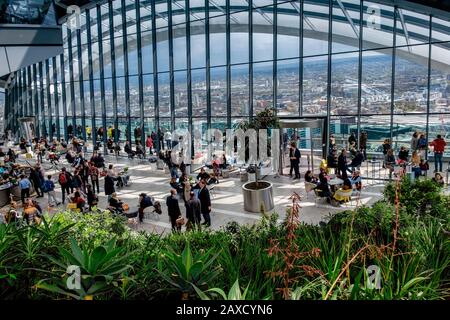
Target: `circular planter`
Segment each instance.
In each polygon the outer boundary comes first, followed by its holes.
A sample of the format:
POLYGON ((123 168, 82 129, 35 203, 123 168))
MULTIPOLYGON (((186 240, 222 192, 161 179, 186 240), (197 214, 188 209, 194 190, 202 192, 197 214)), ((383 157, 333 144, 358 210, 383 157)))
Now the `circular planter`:
POLYGON ((258 181, 259 186, 258 188, 256 182, 249 182, 245 183, 242 187, 244 200, 244 210, 251 212, 257 213, 261 213, 261 208, 263 205, 265 213, 274 209, 273 195, 273 191, 272 184, 266 181, 258 181))

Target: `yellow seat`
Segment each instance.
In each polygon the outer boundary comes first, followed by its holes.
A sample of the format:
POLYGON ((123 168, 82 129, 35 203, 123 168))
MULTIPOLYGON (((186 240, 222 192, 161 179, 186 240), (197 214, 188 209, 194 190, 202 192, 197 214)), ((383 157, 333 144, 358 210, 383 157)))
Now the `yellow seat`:
POLYGON ((333 197, 338 201, 342 201, 346 202, 351 201, 352 189, 344 190, 341 188, 339 188, 335 193, 333 197))

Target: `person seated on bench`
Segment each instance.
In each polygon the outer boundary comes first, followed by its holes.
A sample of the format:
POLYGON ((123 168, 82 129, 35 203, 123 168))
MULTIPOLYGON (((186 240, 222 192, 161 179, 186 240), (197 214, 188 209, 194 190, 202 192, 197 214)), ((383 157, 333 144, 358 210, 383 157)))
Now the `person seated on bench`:
POLYGON ((69 198, 71 203, 75 203, 78 210, 79 208, 80 212, 84 212, 83 211, 86 201, 85 203, 85 199, 81 197, 80 192, 76 191, 74 194, 74 196, 69 198))
POLYGON ((421 175, 424 176, 428 175, 427 174, 428 169, 429 171, 429 166, 428 161, 427 161, 423 159, 421 159, 420 162, 421 175))
POLYGON ((391 174, 394 170, 394 168, 396 161, 393 149, 389 149, 385 157, 385 166, 390 172, 391 174))
POLYGON ((116 193, 114 193, 116 192, 112 193, 108 203, 108 210, 109 210, 114 213, 118 214, 122 214, 124 212, 123 207, 123 203, 118 197, 116 193))
POLYGON ((136 153, 132 150, 131 146, 129 141, 127 140, 125 144, 124 151, 127 153, 128 157, 129 158, 133 159, 136 153))
POLYGON ((433 178, 432 177, 432 181, 436 183, 440 186, 443 187, 445 184, 444 180, 442 176, 439 172, 436 172, 433 178))
POLYGON ((227 169, 231 166, 227 163, 227 159, 225 155, 226 154, 223 154, 221 160, 220 168, 223 169, 227 169))

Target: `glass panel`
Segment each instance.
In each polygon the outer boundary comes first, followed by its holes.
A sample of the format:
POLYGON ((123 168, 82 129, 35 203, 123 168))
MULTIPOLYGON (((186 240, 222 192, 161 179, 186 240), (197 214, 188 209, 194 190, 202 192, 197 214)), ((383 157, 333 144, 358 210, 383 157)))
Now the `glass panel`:
POLYGON ((192 22, 191 25, 191 64, 192 68, 205 67, 206 65, 206 44, 205 35, 204 24, 201 20, 201 22, 192 22))
POLYGON ((428 47, 426 44, 421 46, 406 47, 396 49, 395 84, 394 92, 395 102, 394 112, 397 113, 420 112, 426 111, 427 105, 427 90, 428 70, 427 65, 428 47))
POLYGON ((248 69, 248 65, 240 65, 231 67, 231 116, 244 116, 249 114, 249 86, 248 69))
POLYGON ((153 116, 155 115, 154 102, 154 98, 153 75, 151 74, 149 75, 144 75, 143 78, 143 86, 144 90, 143 91, 144 111, 144 115, 147 116, 153 116))
POLYGON ((362 61, 362 77, 361 100, 361 114, 383 114, 390 113, 391 103, 392 55, 392 49, 384 49, 386 50, 370 51, 363 52, 362 61))
POLYGON ((168 28, 164 28, 157 31, 157 56, 158 72, 170 71, 169 70, 169 53, 168 32, 168 28))
POLYGON ((427 43, 429 36, 429 16, 420 14, 410 11, 403 9, 398 9, 397 14, 397 31, 396 44, 397 46, 404 45, 409 45, 427 43))
POLYGON ((125 78, 123 77, 119 77, 117 78, 116 79, 116 84, 117 104, 117 115, 120 116, 125 116, 126 114, 125 93, 125 78))
POLYGON ((334 53, 358 50, 359 44, 359 32, 360 0, 333 0, 333 22, 332 26, 333 34, 332 38, 333 38, 332 52, 334 53))
POLYGON ((253 10, 253 61, 264 61, 273 59, 273 7, 262 10, 253 10))
POLYGON ((211 68, 211 80, 210 84, 211 88, 211 114, 214 116, 225 116, 227 113, 227 102, 226 87, 227 89, 226 80, 226 68, 224 67, 211 68))
POLYGON ((137 49, 137 44, 136 35, 128 35, 127 39, 128 53, 128 74, 131 75, 137 75, 138 73, 137 49))
POLYGON ((112 80, 110 79, 105 79, 105 98, 106 112, 106 116, 108 117, 112 117, 113 115, 113 103, 112 84, 112 80))
POLYGON ((226 20, 225 16, 219 16, 221 17, 216 17, 209 20, 210 26, 209 25, 210 31, 210 65, 213 66, 226 65, 226 20))
POLYGON ((240 13, 230 14, 230 28, 231 32, 230 37, 230 44, 231 64, 241 63, 249 62, 249 39, 248 30, 249 32, 248 23, 248 12, 238 12, 240 13))
POLYGON ((431 52, 431 63, 430 96, 430 112, 449 112, 448 103, 450 96, 450 67, 449 69, 450 61, 450 56, 448 50, 449 46, 446 42, 445 46, 440 44, 432 45, 431 52))
POLYGON ((318 5, 314 0, 304 0, 304 17, 303 21, 304 35, 304 56, 316 55, 321 54, 326 54, 328 51, 328 28, 329 10, 328 6, 318 5))
POLYGON ((267 107, 273 107, 273 80, 272 76, 273 72, 273 66, 272 61, 268 63, 255 63, 253 69, 254 73, 253 80, 253 109, 255 114, 263 110, 267 107))
POLYGON ((300 17, 298 13, 296 8, 300 8, 299 7, 298 1, 294 1, 283 4, 278 4, 277 29, 277 55, 278 59, 291 58, 295 57, 299 57, 299 51, 300 17))
POLYGON ((311 115, 326 114, 327 104, 327 59, 326 55, 321 57, 313 58, 307 58, 303 59, 303 115, 311 115))
POLYGON ((174 95, 175 103, 175 116, 186 116, 188 113, 187 90, 187 72, 185 71, 174 72, 174 89, 175 97, 174 95))
POLYGON ((299 116, 299 59, 294 60, 290 60, 280 61, 277 64, 277 107, 279 116, 299 116))
POLYGON ((173 27, 173 52, 174 70, 186 69, 187 65, 186 60, 186 29, 185 31, 186 25, 181 25, 173 27))
POLYGON ((363 18, 363 49, 370 49, 387 47, 391 47, 393 44, 393 28, 394 10, 392 6, 387 6, 372 2, 364 1, 363 18))
POLYGON ((331 74, 332 78, 331 89, 331 114, 357 114, 358 88, 358 53, 346 53, 348 54, 332 55, 332 67, 331 74))
POLYGON ((445 20, 433 17, 432 20, 432 42, 437 41, 450 41, 450 18, 447 20, 445 20))
POLYGON ((197 70, 192 70, 192 110, 193 116, 206 116, 206 104, 207 106, 206 97, 206 70, 202 69, 197 70))
POLYGON ((139 99, 139 89, 138 76, 130 76, 129 79, 129 85, 130 91, 129 89, 130 109, 130 115, 133 116, 140 116, 139 99))
POLYGON ((141 36, 141 43, 142 61, 143 74, 152 73, 153 71, 153 59, 152 38, 152 33, 150 32, 144 32, 141 36))
POLYGON ((166 117, 170 116, 170 78, 169 73, 161 73, 159 74, 158 75, 158 87, 159 109, 159 115, 162 116, 166 116, 166 117))

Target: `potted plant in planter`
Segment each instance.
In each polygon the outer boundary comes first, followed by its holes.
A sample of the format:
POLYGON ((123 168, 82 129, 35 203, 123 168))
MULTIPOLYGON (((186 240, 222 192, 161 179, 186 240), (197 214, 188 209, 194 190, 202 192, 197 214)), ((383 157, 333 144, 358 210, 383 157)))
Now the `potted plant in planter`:
MULTIPOLYGON (((273 194, 273 190, 272 183, 265 181, 259 179, 259 169, 257 164, 251 164, 247 170, 247 174, 255 174, 255 181, 249 181, 242 186, 244 201, 244 210, 251 212, 266 212, 274 209, 273 194)), ((245 120, 238 124, 236 127, 243 130, 252 129, 258 130, 263 129, 277 129, 280 127, 278 118, 274 109, 272 108, 266 108, 249 121, 245 120)), ((248 152, 249 145, 246 141, 246 155, 248 152)), ((259 134, 258 136, 258 149, 259 147, 259 134)))

